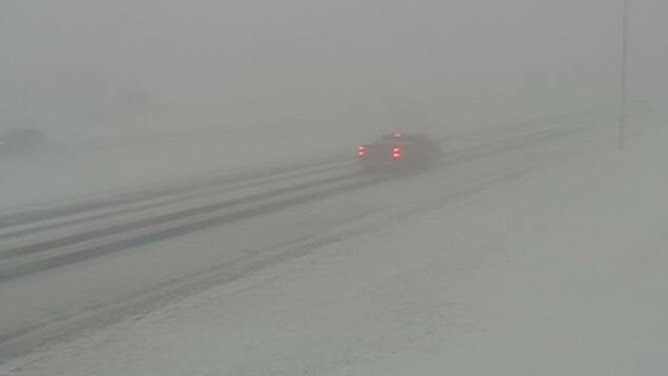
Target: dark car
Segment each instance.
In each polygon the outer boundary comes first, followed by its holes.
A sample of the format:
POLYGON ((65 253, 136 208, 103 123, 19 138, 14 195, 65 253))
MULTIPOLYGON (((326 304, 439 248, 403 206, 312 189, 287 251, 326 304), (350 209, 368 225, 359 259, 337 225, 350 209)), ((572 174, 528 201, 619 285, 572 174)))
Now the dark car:
POLYGON ((383 136, 375 142, 359 146, 357 152, 359 162, 364 169, 368 171, 399 171, 408 172, 420 170, 433 166, 441 160, 443 154, 440 145, 435 141, 427 136, 422 134, 404 133, 391 133, 383 136))
POLYGON ((28 153, 37 151, 43 148, 46 144, 46 137, 43 132, 35 129, 25 128, 15 128, 13 129, 9 129, 1 133, 0 134, 0 153, 28 153))

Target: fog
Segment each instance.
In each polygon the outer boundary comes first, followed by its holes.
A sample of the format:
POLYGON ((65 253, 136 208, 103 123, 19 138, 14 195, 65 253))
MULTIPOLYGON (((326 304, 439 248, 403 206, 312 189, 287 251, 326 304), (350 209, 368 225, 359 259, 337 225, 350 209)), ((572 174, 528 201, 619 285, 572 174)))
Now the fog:
MULTIPOLYGON (((3 0, 0 6, 0 43, 3 58, 0 67, 0 123, 2 127, 37 127, 66 139, 163 130, 204 128, 245 129, 329 127, 346 132, 414 127, 443 130, 463 125, 501 123, 581 111, 614 111, 619 79, 622 1, 601 0, 409 1, 388 0, 320 1, 297 0, 275 1, 79 0, 3 0)), ((668 6, 661 0, 631 0, 630 83, 635 101, 646 103, 665 93, 666 40, 668 6)))
POLYGON ((658 369, 665 364, 667 301, 666 238, 668 176, 665 172, 668 111, 668 1, 628 0, 628 65, 622 70, 625 0, 0 0, 0 341, 0 375, 239 374, 442 374, 447 365, 457 374, 536 374, 536 370, 597 370, 602 374, 638 374, 637 365, 658 369), (626 133, 618 132, 622 92, 627 97, 626 133), (421 357, 431 358, 433 369, 414 370, 421 357), (387 366, 365 373, 375 362, 387 366))
MULTIPOLYGON (((281 1, 73 0, 3 0, 0 6, 0 130, 28 127, 43 130, 57 153, 36 162, 23 159, 3 165, 4 206, 14 206, 39 199, 57 199, 87 192, 111 191, 220 170, 242 169, 260 163, 281 163, 329 154, 346 153, 383 132, 417 130, 442 138, 457 132, 534 121, 563 115, 584 114, 608 118, 613 132, 619 104, 623 3, 606 0, 407 1, 391 0, 320 1, 296 0, 281 1)), ((668 63, 667 43, 668 7, 661 0, 636 0, 630 6, 628 95, 630 116, 663 108, 668 86, 664 68, 668 63)))

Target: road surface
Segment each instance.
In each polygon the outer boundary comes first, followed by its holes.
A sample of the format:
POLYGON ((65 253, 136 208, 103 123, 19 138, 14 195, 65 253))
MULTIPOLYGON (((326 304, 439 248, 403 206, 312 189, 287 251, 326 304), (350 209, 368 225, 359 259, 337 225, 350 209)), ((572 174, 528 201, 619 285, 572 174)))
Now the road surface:
POLYGON ((550 121, 526 124, 494 130, 473 132, 441 140, 447 155, 439 167, 421 174, 405 176, 363 175, 352 157, 338 155, 309 162, 247 172, 231 176, 213 176, 115 196, 9 212, 0 218, 0 299, 4 308, 0 319, 0 360, 18 355, 44 344, 73 337, 85 330, 117 321, 129 315, 145 312, 203 288, 241 277, 247 273, 314 250, 322 245, 370 231, 388 221, 400 220, 436 207, 468 199, 480 192, 511 181, 586 148, 586 143, 600 136, 601 122, 576 118, 564 118, 550 121))

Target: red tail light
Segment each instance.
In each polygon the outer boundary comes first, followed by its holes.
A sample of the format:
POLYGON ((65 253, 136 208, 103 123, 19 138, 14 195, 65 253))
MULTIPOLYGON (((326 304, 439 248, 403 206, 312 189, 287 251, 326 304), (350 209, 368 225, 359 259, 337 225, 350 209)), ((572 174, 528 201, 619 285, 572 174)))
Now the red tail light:
POLYGON ((393 147, 391 150, 391 151, 390 155, 393 160, 398 160, 402 158, 403 154, 403 152, 401 148, 399 147, 393 147))
POLYGON ((365 155, 367 150, 365 146, 359 146, 358 149, 357 153, 359 157, 361 157, 365 155))

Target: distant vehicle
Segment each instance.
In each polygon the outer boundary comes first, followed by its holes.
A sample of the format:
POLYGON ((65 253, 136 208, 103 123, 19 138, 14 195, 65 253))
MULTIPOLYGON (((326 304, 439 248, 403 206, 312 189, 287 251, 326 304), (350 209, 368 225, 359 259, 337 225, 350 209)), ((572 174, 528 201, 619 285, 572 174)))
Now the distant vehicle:
POLYGON ((435 141, 427 136, 422 134, 405 133, 392 133, 383 136, 375 142, 359 146, 357 152, 359 162, 365 171, 394 171, 409 172, 421 170, 436 165, 441 159, 443 154, 440 145, 435 141))
POLYGON ((43 132, 35 129, 23 128, 15 128, 4 131, 0 135, 0 153, 28 153, 37 151, 46 146, 46 137, 43 132))

